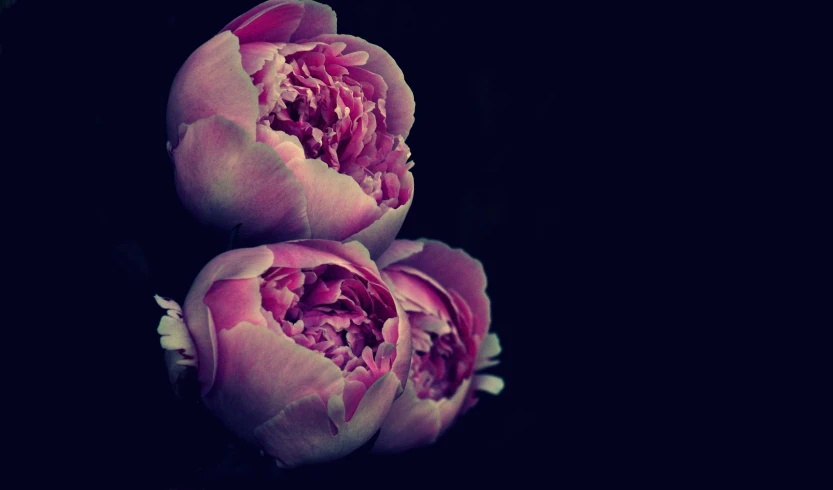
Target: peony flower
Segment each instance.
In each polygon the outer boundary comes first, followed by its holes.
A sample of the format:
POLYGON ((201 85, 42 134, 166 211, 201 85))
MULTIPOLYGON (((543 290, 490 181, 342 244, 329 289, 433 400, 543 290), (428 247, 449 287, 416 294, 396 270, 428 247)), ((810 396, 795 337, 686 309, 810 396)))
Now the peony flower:
POLYGON ((411 326, 413 354, 409 378, 403 395, 395 402, 382 427, 372 451, 382 453, 393 453, 432 443, 447 430, 457 416, 472 407, 476 401, 474 390, 482 390, 497 396, 505 385, 500 377, 474 373, 498 363, 494 358, 500 353, 501 348, 496 334, 488 332, 490 321, 490 301, 485 292, 486 277, 481 263, 462 251, 436 241, 413 241, 397 240, 377 261, 385 281, 406 312, 411 326))
POLYGON ((178 72, 170 90, 167 113, 168 149, 175 166, 175 180, 182 203, 201 223, 226 232, 242 223, 240 238, 244 243, 259 244, 302 238, 361 241, 376 258, 392 243, 412 203, 414 188, 409 149, 405 142, 414 120, 414 99, 399 67, 386 51, 357 37, 336 33, 336 16, 330 7, 313 1, 273 0, 260 4, 231 22, 220 33, 193 52, 178 72))
POLYGON ((283 468, 340 458, 361 446, 375 434, 407 379, 411 352, 409 327, 404 311, 397 305, 365 248, 356 242, 346 244, 320 240, 303 240, 226 252, 210 261, 195 279, 182 308, 172 300, 157 297, 158 304, 169 311, 159 324, 162 346, 167 349, 169 371, 174 382, 189 379, 182 372, 195 368, 202 401, 237 436, 261 448, 283 468))

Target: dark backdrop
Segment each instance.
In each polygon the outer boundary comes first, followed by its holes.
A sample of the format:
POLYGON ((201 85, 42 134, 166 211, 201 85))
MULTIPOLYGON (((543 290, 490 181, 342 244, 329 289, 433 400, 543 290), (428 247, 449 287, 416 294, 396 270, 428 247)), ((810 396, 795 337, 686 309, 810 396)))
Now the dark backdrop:
POLYGON ((165 146, 165 107, 172 76, 191 52, 257 1, 47 2, 21 0, 0 14, 5 178, 8 242, 17 247, 9 274, 21 283, 9 309, 23 315, 9 326, 15 368, 8 401, 35 422, 23 424, 20 458, 32 477, 120 488, 197 488, 222 474, 231 488, 356 484, 375 486, 464 484, 473 487, 508 482, 568 488, 725 488, 777 482, 801 489, 830 481, 831 198, 830 6, 815 11, 764 7, 626 6, 619 2, 572 7, 549 2, 457 2, 328 1, 338 14, 339 30, 381 45, 397 60, 416 96, 416 121, 410 137, 417 193, 400 237, 439 239, 484 261, 494 323, 504 348, 496 373, 507 381, 501 396, 486 396, 434 446, 387 459, 365 456, 276 476, 245 454, 229 458, 233 439, 195 403, 178 400, 170 392, 155 329, 162 311, 152 300, 155 293, 182 300, 197 272, 226 245, 197 227, 178 202, 165 146))

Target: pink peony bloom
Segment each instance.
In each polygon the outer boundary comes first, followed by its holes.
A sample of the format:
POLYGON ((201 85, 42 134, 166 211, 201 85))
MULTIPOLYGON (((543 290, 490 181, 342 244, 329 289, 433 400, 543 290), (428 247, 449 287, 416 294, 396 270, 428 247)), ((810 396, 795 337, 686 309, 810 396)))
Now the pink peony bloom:
POLYGON ((271 0, 257 6, 228 24, 220 33, 197 49, 186 61, 173 81, 167 109, 168 148, 175 165, 176 188, 185 207, 202 223, 226 232, 241 223, 240 238, 251 245, 303 238, 362 242, 376 258, 390 245, 401 226, 412 202, 414 189, 409 150, 405 142, 414 120, 414 99, 399 67, 386 51, 359 38, 336 33, 336 16, 330 7, 310 0, 271 0))
POLYGON ((432 443, 447 430, 457 416, 476 403, 475 389, 498 395, 503 387, 503 379, 490 375, 476 375, 476 371, 498 364, 495 358, 501 350, 496 334, 488 332, 490 321, 490 301, 485 292, 486 277, 481 263, 462 251, 436 241, 413 241, 397 240, 376 262, 395 297, 407 313, 411 327, 413 354, 409 378, 404 394, 395 402, 383 425, 372 451, 380 453, 393 453, 432 443))
POLYGON ((189 379, 182 372, 195 370, 204 404, 232 431, 250 443, 259 446, 283 468, 340 458, 361 446, 375 434, 407 379, 411 354, 410 333, 406 315, 394 299, 364 247, 357 242, 343 243, 319 240, 303 240, 231 251, 216 257, 203 268, 190 289, 183 308, 171 300, 157 297, 157 302, 169 311, 158 327, 173 382, 189 379))

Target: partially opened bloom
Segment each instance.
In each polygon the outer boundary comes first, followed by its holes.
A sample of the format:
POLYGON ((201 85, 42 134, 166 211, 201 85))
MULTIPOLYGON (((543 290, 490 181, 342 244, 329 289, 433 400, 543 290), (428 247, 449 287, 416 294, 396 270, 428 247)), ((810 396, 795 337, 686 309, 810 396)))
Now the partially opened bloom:
POLYGON ((414 99, 401 71, 388 52, 357 37, 336 33, 336 15, 328 6, 307 0, 270 0, 238 17, 191 55, 176 75, 169 96, 167 115, 168 145, 175 167, 177 190, 184 205, 201 223, 226 232, 241 223, 240 237, 245 243, 257 244, 302 238, 318 238, 342 241, 359 240, 376 258, 389 246, 402 224, 413 199, 414 185, 406 139, 414 120, 414 99))
POLYGON ((475 389, 497 394, 504 388, 502 378, 475 372, 498 363, 494 358, 500 353, 500 345, 496 334, 488 332, 490 321, 490 302, 485 292, 486 277, 481 263, 459 249, 452 249, 440 242, 397 240, 377 261, 384 279, 408 315, 412 334, 413 354, 409 379, 403 395, 395 402, 382 427, 380 435, 373 448, 373 452, 398 452, 432 443, 447 430, 457 416, 476 403, 475 389))
POLYGON ((202 399, 213 414, 242 439, 260 447, 283 467, 336 459, 360 447, 375 434, 406 381, 411 357, 410 334, 406 314, 397 305, 364 247, 355 241, 347 244, 320 240, 303 240, 227 252, 210 261, 196 278, 181 309, 174 301, 157 297, 158 303, 169 311, 159 324, 173 382, 188 378, 180 373, 195 366, 202 399))

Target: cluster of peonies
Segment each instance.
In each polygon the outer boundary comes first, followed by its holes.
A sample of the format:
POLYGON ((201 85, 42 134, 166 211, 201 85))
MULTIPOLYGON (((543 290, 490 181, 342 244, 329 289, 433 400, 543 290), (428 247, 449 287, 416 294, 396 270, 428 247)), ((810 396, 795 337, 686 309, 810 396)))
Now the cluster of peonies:
POLYGON ((211 260, 197 276, 182 306, 170 299, 157 296, 157 303, 168 311, 158 326, 171 380, 176 389, 194 382, 206 407, 240 438, 261 448, 282 467, 332 460, 349 454, 379 433, 372 451, 392 453, 432 443, 475 402, 476 389, 498 394, 504 385, 500 378, 476 372, 497 363, 500 346, 496 334, 489 333, 490 307, 482 264, 462 251, 433 240, 394 240, 413 201, 414 183, 406 138, 414 121, 414 98, 399 67, 384 50, 359 38, 336 33, 336 16, 329 7, 309 0, 269 0, 237 18, 190 56, 172 83, 167 116, 169 154, 174 162, 176 187, 183 204, 203 225, 226 232, 239 225, 239 240, 252 247, 228 251, 211 260))

